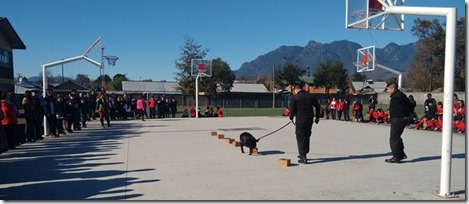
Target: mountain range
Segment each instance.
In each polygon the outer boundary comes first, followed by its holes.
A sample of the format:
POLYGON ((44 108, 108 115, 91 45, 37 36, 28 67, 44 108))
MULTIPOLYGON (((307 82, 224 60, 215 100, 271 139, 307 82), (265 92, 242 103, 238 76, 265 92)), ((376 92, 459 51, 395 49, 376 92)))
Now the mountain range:
MULTIPOLYGON (((252 61, 243 63, 239 69, 234 71, 237 79, 244 79, 255 80, 262 76, 272 76, 272 68, 281 69, 286 62, 290 62, 298 65, 303 68, 308 69, 306 75, 312 76, 319 64, 327 62, 329 60, 337 60, 342 61, 350 76, 356 72, 356 67, 351 63, 357 61, 357 50, 363 47, 359 43, 344 40, 324 44, 314 41, 309 41, 306 46, 282 46, 265 54, 261 55, 252 61)), ((395 43, 390 43, 383 48, 375 48, 376 62, 380 64, 403 73, 409 69, 416 51, 415 43, 410 43, 406 45, 398 45, 395 43)), ((380 80, 385 80, 396 75, 381 69, 376 69, 373 71, 365 72, 367 79, 380 80)))

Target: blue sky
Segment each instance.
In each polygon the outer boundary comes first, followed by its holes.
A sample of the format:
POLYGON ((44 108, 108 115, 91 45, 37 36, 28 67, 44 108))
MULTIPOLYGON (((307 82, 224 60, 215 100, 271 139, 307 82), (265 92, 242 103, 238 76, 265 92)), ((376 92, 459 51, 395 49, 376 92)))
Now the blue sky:
MULTIPOLYGON (((405 16, 406 29, 402 32, 394 31, 376 31, 345 29, 345 0, 163 0, 1 0, 0 16, 7 17, 26 46, 27 50, 14 50, 14 59, 15 75, 20 74, 27 77, 38 76, 42 69, 42 65, 62 59, 81 55, 101 35, 106 55, 114 55, 121 57, 113 68, 105 64, 105 73, 112 77, 118 73, 125 74, 132 80, 150 79, 174 81, 174 73, 179 71, 175 68, 175 60, 180 57, 180 48, 184 43, 184 37, 188 36, 204 48, 210 49, 206 59, 221 58, 229 64, 232 70, 237 70, 244 62, 248 62, 283 45, 305 46, 310 39, 324 44, 344 39, 356 42, 365 47, 372 45, 381 48, 392 42, 402 45, 417 41, 410 31, 414 17, 435 18, 423 16, 405 16)), ((64 75, 73 78, 79 73, 88 75, 92 79, 96 79, 100 73, 97 67, 85 61, 64 64, 64 75)), ((406 6, 425 6, 454 7, 458 8, 458 16, 465 16, 464 0, 406 0, 406 6)), ((55 77, 62 74, 61 65, 49 69, 55 77)), ((100 52, 98 48, 89 54, 92 59, 99 60, 100 52)))

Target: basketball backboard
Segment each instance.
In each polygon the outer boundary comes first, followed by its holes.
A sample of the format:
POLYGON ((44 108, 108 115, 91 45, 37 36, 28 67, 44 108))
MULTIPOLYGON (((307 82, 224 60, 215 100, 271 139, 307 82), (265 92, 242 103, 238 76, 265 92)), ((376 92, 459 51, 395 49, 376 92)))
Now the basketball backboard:
POLYGON ((353 63, 357 68, 357 72, 361 72, 372 71, 375 69, 376 61, 375 52, 375 48, 374 46, 371 46, 367 47, 361 48, 357 50, 357 61, 353 63))
POLYGON ((393 30, 402 31, 404 28, 404 15, 391 14, 386 11, 391 7, 396 6, 403 6, 406 0, 346 0, 346 28, 362 29, 383 30, 393 30))
POLYGON ((212 67, 211 60, 197 59, 191 59, 191 76, 198 76, 198 75, 202 77, 210 77, 212 74, 212 67))

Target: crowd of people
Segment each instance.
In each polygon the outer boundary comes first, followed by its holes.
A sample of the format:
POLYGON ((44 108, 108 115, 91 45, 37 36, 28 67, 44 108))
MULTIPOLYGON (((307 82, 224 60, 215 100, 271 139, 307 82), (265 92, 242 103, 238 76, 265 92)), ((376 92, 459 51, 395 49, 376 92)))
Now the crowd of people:
POLYGON ((149 118, 157 118, 176 117, 177 107, 177 102, 174 97, 168 98, 161 96, 157 101, 153 95, 148 101, 144 101, 144 96, 140 95, 137 100, 133 99, 125 94, 121 95, 111 94, 107 94, 106 91, 98 88, 87 93, 79 92, 72 90, 68 94, 56 93, 51 89, 46 89, 46 95, 44 98, 39 90, 26 90, 21 101, 21 106, 16 104, 12 93, 0 91, 1 107, 0 119, 2 122, 0 129, 0 153, 13 149, 27 142, 34 142, 45 139, 43 137, 58 137, 75 132, 87 127, 87 122, 99 118, 102 128, 111 127, 111 120, 126 120, 130 118, 144 120, 144 117, 149 118), (20 108, 24 109, 24 117, 25 123, 24 130, 24 134, 16 134, 18 122, 20 115, 20 108), (150 115, 147 114, 147 102, 150 111, 150 115))
MULTIPOLYGON (((363 115, 363 106, 361 100, 355 100, 350 105, 349 99, 337 99, 333 97, 325 101, 324 107, 321 107, 320 117, 327 119, 361 122, 368 122, 377 124, 390 123, 389 118, 389 109, 384 110, 380 108, 376 108, 377 101, 373 95, 368 100, 368 110, 363 115), (350 118, 350 111, 352 114, 352 118, 350 118), (368 120, 364 121, 366 117, 368 120)), ((407 125, 414 124, 416 129, 441 131, 443 123, 442 119, 443 117, 443 104, 441 101, 437 103, 430 93, 428 93, 423 105, 425 109, 424 114, 421 118, 418 117, 414 110, 408 118, 409 122, 407 125)), ((465 105, 464 101, 459 99, 455 93, 453 99, 453 130, 460 133, 465 133, 465 105)), ((417 103, 412 95, 407 96, 415 108, 417 103)), ((287 107, 282 115, 287 116, 289 115, 290 109, 287 107)))
MULTIPOLYGON (((423 117, 419 118, 415 115, 413 119, 416 125, 415 129, 431 130, 440 131, 442 130, 443 122, 443 104, 441 101, 437 103, 430 93, 427 94, 427 98, 424 103, 425 111, 423 117)), ((452 113, 453 121, 453 130, 454 130, 460 133, 465 133, 465 105, 464 100, 460 100, 455 93, 453 96, 453 109, 452 113)))
POLYGON ((217 107, 215 111, 214 111, 213 107, 211 107, 207 106, 203 115, 201 112, 201 108, 198 108, 197 112, 195 111, 195 107, 193 106, 191 106, 189 110, 189 111, 186 109, 185 108, 182 114, 183 119, 184 118, 188 118, 189 117, 194 118, 198 115, 199 118, 204 117, 219 117, 219 118, 223 117, 223 112, 221 108, 219 107, 217 107))

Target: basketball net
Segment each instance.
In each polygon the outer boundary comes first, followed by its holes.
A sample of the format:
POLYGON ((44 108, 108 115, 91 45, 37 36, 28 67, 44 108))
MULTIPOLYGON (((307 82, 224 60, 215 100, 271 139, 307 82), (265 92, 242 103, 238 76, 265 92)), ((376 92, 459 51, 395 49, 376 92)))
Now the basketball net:
POLYGON ((106 60, 107 58, 108 64, 108 65, 113 66, 115 66, 116 61, 120 58, 116 56, 105 56, 106 60))
POLYGON ((354 66, 358 67, 357 68, 357 72, 362 72, 368 69, 368 65, 366 63, 362 62, 353 62, 354 66))
MULTIPOLYGON (((351 15, 354 20, 355 18, 355 21, 358 21, 364 19, 366 16, 366 11, 364 10, 357 10, 351 13, 353 14, 351 15)), ((357 25, 358 28, 366 28, 367 26, 367 22, 365 21, 363 22, 362 22, 358 24, 357 25)))

